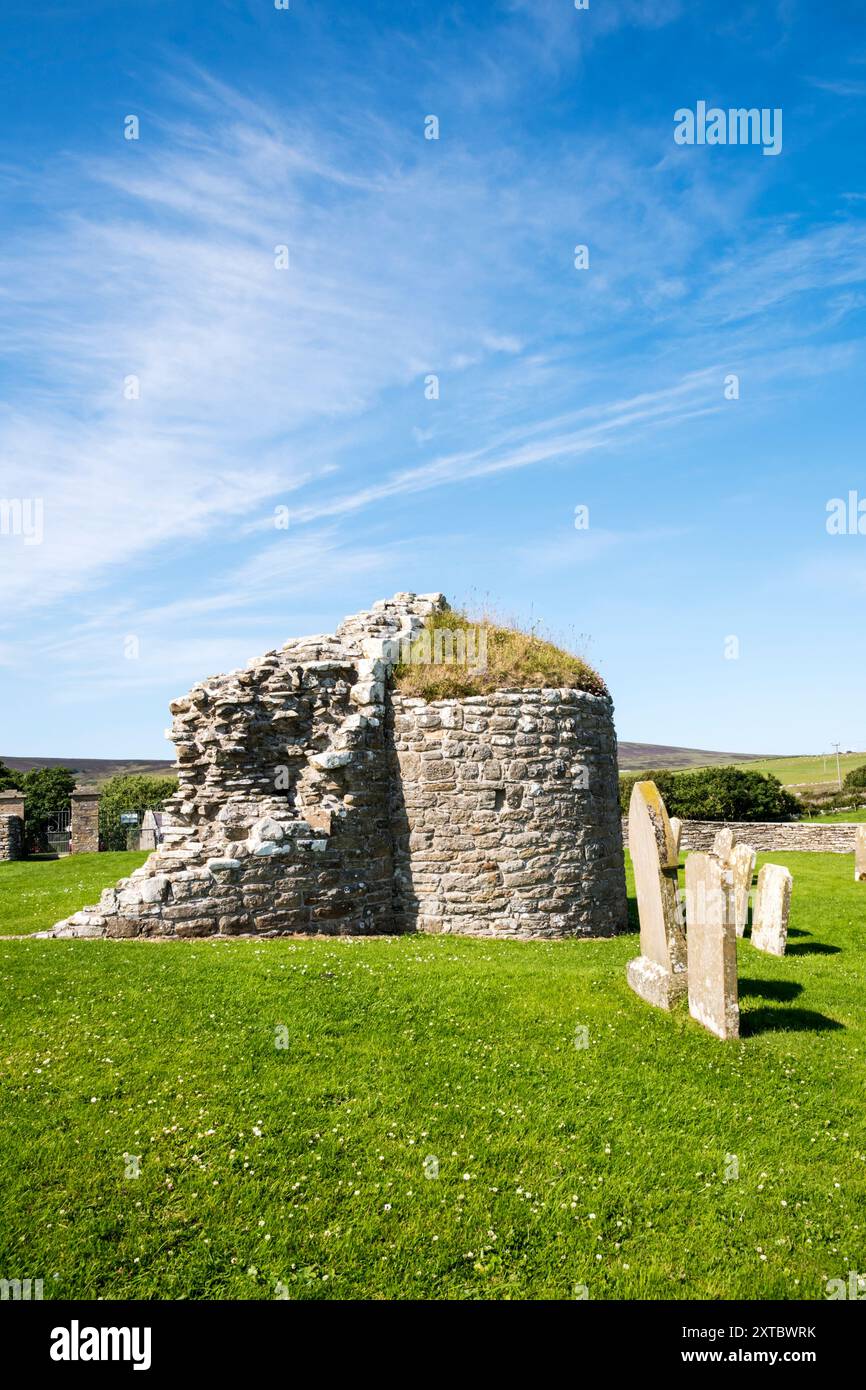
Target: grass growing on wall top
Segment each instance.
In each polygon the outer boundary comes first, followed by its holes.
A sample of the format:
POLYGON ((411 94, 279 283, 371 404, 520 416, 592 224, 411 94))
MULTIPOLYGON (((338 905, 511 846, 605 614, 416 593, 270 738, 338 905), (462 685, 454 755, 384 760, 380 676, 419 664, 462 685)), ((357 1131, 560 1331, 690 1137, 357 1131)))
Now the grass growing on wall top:
POLYGON ((425 622, 425 631, 412 644, 410 661, 396 664, 393 674, 395 688, 402 694, 431 700, 484 694, 498 689, 570 687, 598 694, 607 694, 607 688, 598 673, 582 658, 561 648, 533 628, 526 630, 496 621, 486 614, 476 619, 461 611, 449 609, 432 615, 425 622), (461 633, 470 659, 434 662, 436 632, 454 634, 456 648, 461 633), (482 649, 484 639, 486 643, 486 662, 483 669, 473 669, 473 660, 482 649))

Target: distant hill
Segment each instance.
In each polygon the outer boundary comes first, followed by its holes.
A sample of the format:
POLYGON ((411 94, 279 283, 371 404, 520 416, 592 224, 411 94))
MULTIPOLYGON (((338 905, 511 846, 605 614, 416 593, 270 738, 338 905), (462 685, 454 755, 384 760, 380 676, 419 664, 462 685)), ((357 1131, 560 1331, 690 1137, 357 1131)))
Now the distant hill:
MULTIPOLYGON (((176 771, 171 761, 124 759, 103 759, 44 757, 0 757, 0 761, 15 771, 25 771, 35 768, 64 766, 77 775, 82 783, 98 784, 116 775, 142 774, 153 775, 173 775, 176 771)), ((619 742, 619 766, 621 771, 638 771, 666 768, 675 769, 761 760, 763 756, 718 752, 644 743, 619 742)))
MULTIPOLYGON (((773 774, 784 784, 793 787, 835 788, 837 778, 835 754, 803 755, 788 757, 730 753, 665 745, 620 741, 619 746, 619 772, 641 772, 650 770, 699 768, 723 765, 748 766, 759 772, 773 774)), ((116 775, 144 774, 158 776, 177 775, 173 762, 160 760, 0 757, 0 761, 14 771, 24 772, 33 768, 65 766, 75 774, 80 784, 97 785, 116 775)), ((866 765, 866 752, 858 753, 848 751, 840 755, 839 768, 842 776, 852 768, 866 765)))
POLYGON ((0 761, 12 770, 24 772, 33 769, 51 767, 65 767, 75 774, 81 783, 99 784, 117 775, 141 774, 157 776, 175 775, 174 762, 158 760, 68 758, 56 757, 0 757, 0 761))
POLYGON ((729 753, 645 743, 637 743, 620 741, 618 747, 619 755, 618 760, 620 771, 641 771, 659 769, 681 769, 714 765, 727 765, 755 761, 766 761, 766 755, 729 753))

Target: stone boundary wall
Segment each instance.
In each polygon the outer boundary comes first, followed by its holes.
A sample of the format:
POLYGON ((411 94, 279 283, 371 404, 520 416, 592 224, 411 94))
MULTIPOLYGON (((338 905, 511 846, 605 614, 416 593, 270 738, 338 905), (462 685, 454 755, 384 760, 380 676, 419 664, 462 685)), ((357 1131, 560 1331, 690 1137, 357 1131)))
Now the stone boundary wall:
POLYGON ((395 771, 391 779, 394 838, 395 916, 399 928, 466 935, 532 938, 615 934, 627 925, 627 912, 619 809, 615 732, 610 698, 572 689, 502 690, 488 695, 430 701, 393 695, 391 739, 395 771))
POLYGON ((17 815, 0 815, 0 861, 19 860, 23 858, 24 848, 24 821, 17 815))
MULTIPOLYGON (((724 824, 734 831, 735 841, 743 841, 753 846, 759 853, 776 852, 815 852, 849 854, 854 853, 857 823, 834 822, 825 825, 807 822, 784 822, 780 823, 683 821, 680 848, 684 851, 711 849, 716 834, 724 824)), ((622 823, 624 843, 628 844, 628 819, 624 818, 622 823)))

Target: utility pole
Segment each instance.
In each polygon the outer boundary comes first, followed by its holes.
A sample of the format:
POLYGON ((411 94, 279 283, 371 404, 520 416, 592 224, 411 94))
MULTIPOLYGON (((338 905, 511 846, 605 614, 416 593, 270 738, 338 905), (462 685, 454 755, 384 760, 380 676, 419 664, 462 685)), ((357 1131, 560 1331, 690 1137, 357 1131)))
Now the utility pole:
POLYGON ((840 746, 838 742, 831 745, 835 750, 836 754, 837 770, 837 778, 839 791, 842 789, 842 780, 839 754, 840 746))

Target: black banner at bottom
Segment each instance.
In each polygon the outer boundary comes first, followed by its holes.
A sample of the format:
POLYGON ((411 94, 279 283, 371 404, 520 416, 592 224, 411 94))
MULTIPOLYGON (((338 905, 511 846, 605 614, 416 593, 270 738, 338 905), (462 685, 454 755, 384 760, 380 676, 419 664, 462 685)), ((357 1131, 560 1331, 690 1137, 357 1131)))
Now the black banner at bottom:
MULTIPOLYGON (((219 1373, 248 1372, 265 1361, 289 1370, 299 1355, 315 1354, 331 1368, 345 1356, 347 1366, 386 1364, 407 1335, 423 1337, 422 1368, 429 1374, 441 1359, 442 1373, 452 1375, 457 1368, 451 1331, 460 1336, 460 1371, 477 1360, 489 1370, 501 1354, 513 1361, 517 1329, 505 1303, 326 1302, 32 1302, 5 1300, 0 1307, 4 1364, 62 1379, 99 1377, 101 1371, 139 1376, 196 1371, 219 1373)), ((617 1370, 757 1366, 769 1371, 802 1365, 827 1374, 856 1363, 863 1332, 863 1311, 840 1302, 577 1302, 523 1303, 517 1343, 534 1362, 575 1349, 574 1338, 586 1353, 591 1348, 617 1370)), ((406 1374, 416 1373, 403 1361, 406 1374)))

